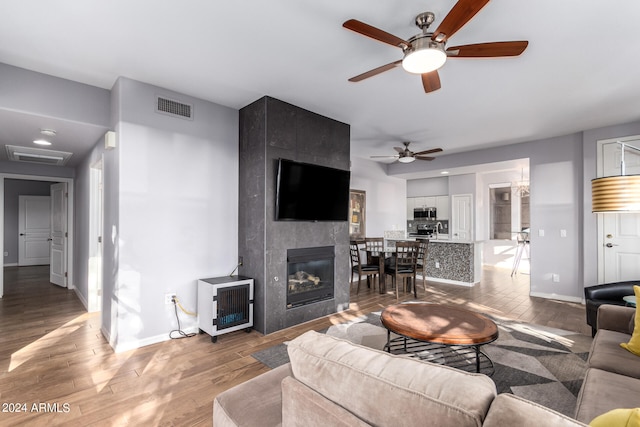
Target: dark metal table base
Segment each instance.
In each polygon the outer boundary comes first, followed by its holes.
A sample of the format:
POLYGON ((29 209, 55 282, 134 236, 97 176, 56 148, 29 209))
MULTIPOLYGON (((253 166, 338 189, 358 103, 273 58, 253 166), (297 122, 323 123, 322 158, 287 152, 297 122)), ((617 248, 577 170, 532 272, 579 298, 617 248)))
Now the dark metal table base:
POLYGON ((388 338, 384 350, 392 354, 406 354, 421 360, 444 365, 459 369, 468 372, 482 373, 491 376, 494 372, 494 365, 490 358, 480 350, 480 345, 449 345, 419 341, 401 336, 391 339, 390 330, 387 334, 388 338))

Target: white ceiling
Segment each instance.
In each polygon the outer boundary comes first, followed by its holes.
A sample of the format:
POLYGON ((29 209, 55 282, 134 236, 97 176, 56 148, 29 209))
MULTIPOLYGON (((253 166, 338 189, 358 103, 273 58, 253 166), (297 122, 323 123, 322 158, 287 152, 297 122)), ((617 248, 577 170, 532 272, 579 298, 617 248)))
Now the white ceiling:
MULTIPOLYGON (((559 135, 640 119, 640 34, 637 23, 640 17, 640 3, 636 0, 539 0, 533 1, 493 0, 448 41, 448 45, 511 40, 529 40, 529 47, 520 57, 500 59, 449 59, 440 72, 442 89, 425 95, 419 78, 398 68, 355 84, 346 79, 376 67, 402 58, 400 50, 342 28, 342 23, 353 17, 405 39, 420 32, 413 22, 416 15, 427 10, 436 13, 435 29, 454 4, 454 0, 404 0, 400 1, 340 0, 239 0, 226 2, 206 0, 23 0, 0 2, 0 62, 108 89, 120 75, 238 109, 266 94, 351 125, 352 157, 393 154, 402 140, 411 140, 414 152, 440 146, 444 154, 559 135)), ((68 123, 48 123, 46 118, 0 110, 0 144, 28 145, 40 128, 67 126, 67 135, 56 149, 85 154, 87 136, 97 131, 68 123)))

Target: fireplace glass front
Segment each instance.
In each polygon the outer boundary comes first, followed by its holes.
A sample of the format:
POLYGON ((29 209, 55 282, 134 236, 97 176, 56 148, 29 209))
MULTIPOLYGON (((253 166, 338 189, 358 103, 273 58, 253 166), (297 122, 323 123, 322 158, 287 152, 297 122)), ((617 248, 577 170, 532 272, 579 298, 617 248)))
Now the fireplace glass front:
POLYGON ((334 261, 335 255, 333 246, 308 248, 292 249, 287 250, 287 308, 291 308, 333 298, 334 294, 334 261))

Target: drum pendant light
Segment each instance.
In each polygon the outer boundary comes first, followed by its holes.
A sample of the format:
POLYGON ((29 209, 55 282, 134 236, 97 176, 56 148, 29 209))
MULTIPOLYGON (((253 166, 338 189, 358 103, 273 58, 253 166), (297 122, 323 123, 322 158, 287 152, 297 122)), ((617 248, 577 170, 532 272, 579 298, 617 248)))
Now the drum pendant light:
POLYGON ((626 147, 640 152, 640 149, 617 141, 621 146, 621 175, 597 178, 592 180, 592 212, 597 213, 611 213, 640 212, 640 175, 625 175, 624 155, 626 147))

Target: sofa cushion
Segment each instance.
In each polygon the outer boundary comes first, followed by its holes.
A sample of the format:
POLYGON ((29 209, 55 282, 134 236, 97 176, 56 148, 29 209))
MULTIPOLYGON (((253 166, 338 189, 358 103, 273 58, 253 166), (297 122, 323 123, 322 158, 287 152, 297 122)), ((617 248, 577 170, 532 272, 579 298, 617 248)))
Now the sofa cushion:
POLYGON ((289 342, 288 348, 293 374, 295 378, 328 399, 338 404, 369 424, 395 427, 400 424, 404 426, 480 426, 496 394, 496 389, 492 380, 485 375, 467 373, 455 369, 420 361, 406 356, 398 356, 356 345, 344 340, 310 331, 289 342))
POLYGON ((217 427, 252 426, 280 426, 282 421, 281 386, 282 380, 291 374, 290 364, 286 364, 260 375, 251 380, 235 386, 218 395, 214 400, 213 413, 213 425, 217 427))
MULTIPOLYGON (((630 352, 636 356, 640 356, 640 316, 634 315, 634 327, 632 335, 628 342, 624 342, 620 343, 621 347, 630 352)), ((637 300, 640 301, 640 286, 634 286, 634 293, 637 300)))
POLYGON ((283 427, 323 427, 327 426, 338 427, 364 427, 370 426, 342 407, 327 399, 291 376, 282 380, 282 423, 283 427))
POLYGON ((594 368, 612 372, 636 378, 640 378, 640 358, 621 347, 620 344, 629 340, 629 335, 622 333, 604 329, 600 329, 594 338, 591 348, 588 360, 588 366, 594 368))
POLYGON ((589 368, 586 373, 583 384, 578 397, 575 418, 581 422, 588 423, 598 416, 614 409, 621 408, 634 408, 638 406, 640 401, 640 380, 626 376, 593 368, 589 368))
POLYGON ((548 408, 511 394, 501 393, 492 403, 484 423, 484 427, 500 427, 504 426, 535 427, 543 426, 548 427, 567 427, 584 426, 584 424, 548 408))
POLYGON ((640 427, 640 408, 619 408, 598 416, 591 421, 589 425, 592 427, 640 427))

